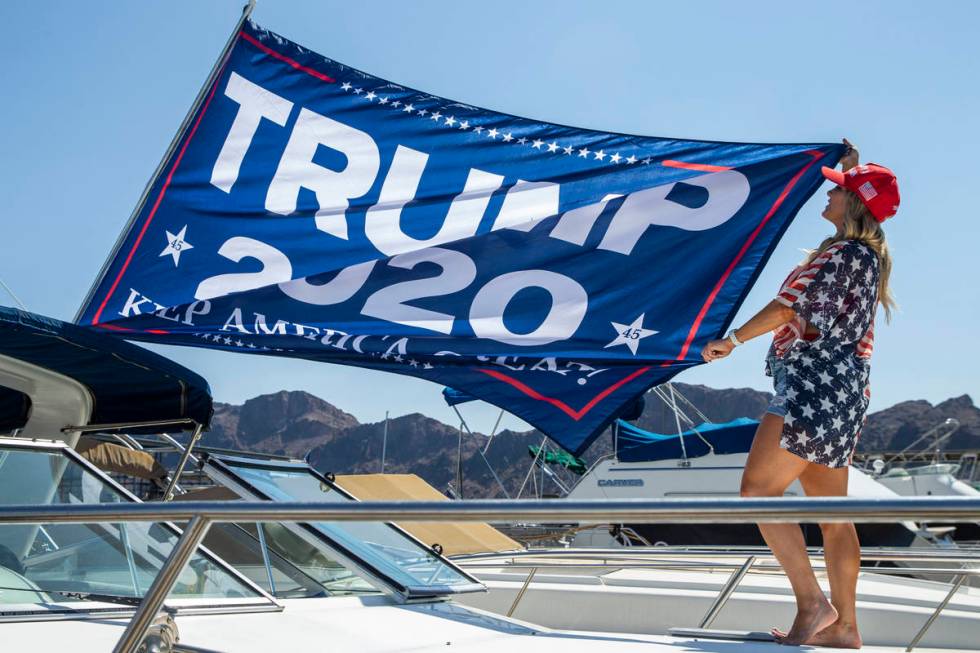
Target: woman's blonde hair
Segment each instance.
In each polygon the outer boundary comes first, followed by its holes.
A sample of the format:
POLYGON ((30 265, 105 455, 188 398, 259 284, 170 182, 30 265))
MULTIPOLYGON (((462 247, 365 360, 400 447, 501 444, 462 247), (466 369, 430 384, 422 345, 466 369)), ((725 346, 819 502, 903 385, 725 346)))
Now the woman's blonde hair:
POLYGON ((879 263, 878 300, 885 312, 886 321, 890 322, 893 310, 898 307, 890 290, 889 281, 892 268, 892 260, 887 245, 885 235, 880 223, 876 220, 857 195, 850 190, 842 189, 846 196, 844 219, 841 230, 836 234, 825 239, 817 249, 809 252, 805 262, 808 263, 835 243, 844 240, 856 240, 865 244, 876 253, 879 263))

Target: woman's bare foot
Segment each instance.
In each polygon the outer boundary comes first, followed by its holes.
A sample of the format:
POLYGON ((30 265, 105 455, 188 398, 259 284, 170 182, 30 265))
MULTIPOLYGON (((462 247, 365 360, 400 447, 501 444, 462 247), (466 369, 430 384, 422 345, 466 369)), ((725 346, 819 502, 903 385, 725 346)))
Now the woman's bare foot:
POLYGON ((862 645, 862 641, 857 628, 856 624, 844 624, 836 622, 817 633, 805 643, 809 645, 824 647, 843 648, 859 649, 862 645))
MULTIPOLYGON (((820 631, 804 644, 824 647, 860 649, 863 644, 856 625, 851 624, 847 625, 839 622, 835 623, 820 631)), ((784 639, 788 633, 777 628, 772 628, 771 633, 778 640, 784 639)))
POLYGON ((824 599, 807 608, 800 607, 790 631, 786 633, 773 628, 772 632, 778 643, 796 646, 806 644, 812 644, 812 640, 817 634, 826 629, 837 621, 838 617, 837 611, 827 600, 824 599))

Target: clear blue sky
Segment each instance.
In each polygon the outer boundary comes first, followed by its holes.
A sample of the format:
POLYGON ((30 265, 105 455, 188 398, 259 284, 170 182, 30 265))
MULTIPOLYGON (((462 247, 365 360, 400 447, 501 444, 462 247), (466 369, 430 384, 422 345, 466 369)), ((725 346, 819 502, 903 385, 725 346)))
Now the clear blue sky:
MULTIPOLYGON (((885 226, 897 262, 892 282, 902 309, 890 326, 879 324, 873 368, 873 410, 916 397, 935 402, 964 392, 980 399, 976 265, 980 227, 976 197, 980 143, 980 42, 976 37, 980 3, 819 2, 813 3, 495 1, 359 2, 263 0, 252 15, 258 23, 320 53, 392 81, 487 108, 550 121, 618 132, 738 141, 789 142, 837 141, 845 135, 860 147, 863 159, 891 166, 899 176, 903 198, 901 212, 885 226)), ((0 103, 1 277, 32 310, 70 320, 238 18, 240 0, 143 2, 5 2, 0 5, 0 78, 4 87, 0 103)), ((323 364, 160 346, 159 350, 208 377, 218 400, 235 402, 283 388, 308 390, 367 421, 417 411, 453 422, 436 385, 404 377, 323 364)), ((830 230, 819 214, 824 203, 823 190, 801 211, 749 296, 735 324, 741 323, 771 298, 803 247, 814 247, 830 230)), ((761 337, 723 361, 679 375, 679 381, 770 389, 761 365, 767 343, 761 337)), ((489 429, 495 408, 466 407, 475 427, 489 429)))

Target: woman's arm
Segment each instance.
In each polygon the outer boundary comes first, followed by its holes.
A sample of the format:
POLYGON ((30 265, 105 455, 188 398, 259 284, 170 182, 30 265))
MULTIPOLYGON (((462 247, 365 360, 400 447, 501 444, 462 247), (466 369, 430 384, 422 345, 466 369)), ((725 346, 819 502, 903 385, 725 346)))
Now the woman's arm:
MULTIPOLYGON (((741 327, 735 330, 735 337, 743 343, 758 336, 772 331, 792 320, 796 315, 793 309, 773 300, 762 309, 741 327)), ((707 362, 722 358, 728 355, 735 346, 728 338, 710 341, 701 352, 703 358, 707 362)))

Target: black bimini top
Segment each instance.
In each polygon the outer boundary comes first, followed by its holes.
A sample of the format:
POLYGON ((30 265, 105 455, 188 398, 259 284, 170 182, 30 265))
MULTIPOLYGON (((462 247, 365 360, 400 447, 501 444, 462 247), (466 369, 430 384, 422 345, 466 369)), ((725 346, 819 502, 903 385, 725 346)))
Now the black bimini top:
MULTIPOLYGON (((76 381, 87 388, 94 402, 90 424, 192 419, 207 428, 213 411, 210 387, 205 379, 173 361, 131 343, 70 323, 0 305, 0 354, 46 369, 76 381)), ((23 392, 0 386, 0 430, 8 431, 27 424, 31 401, 23 392)))

